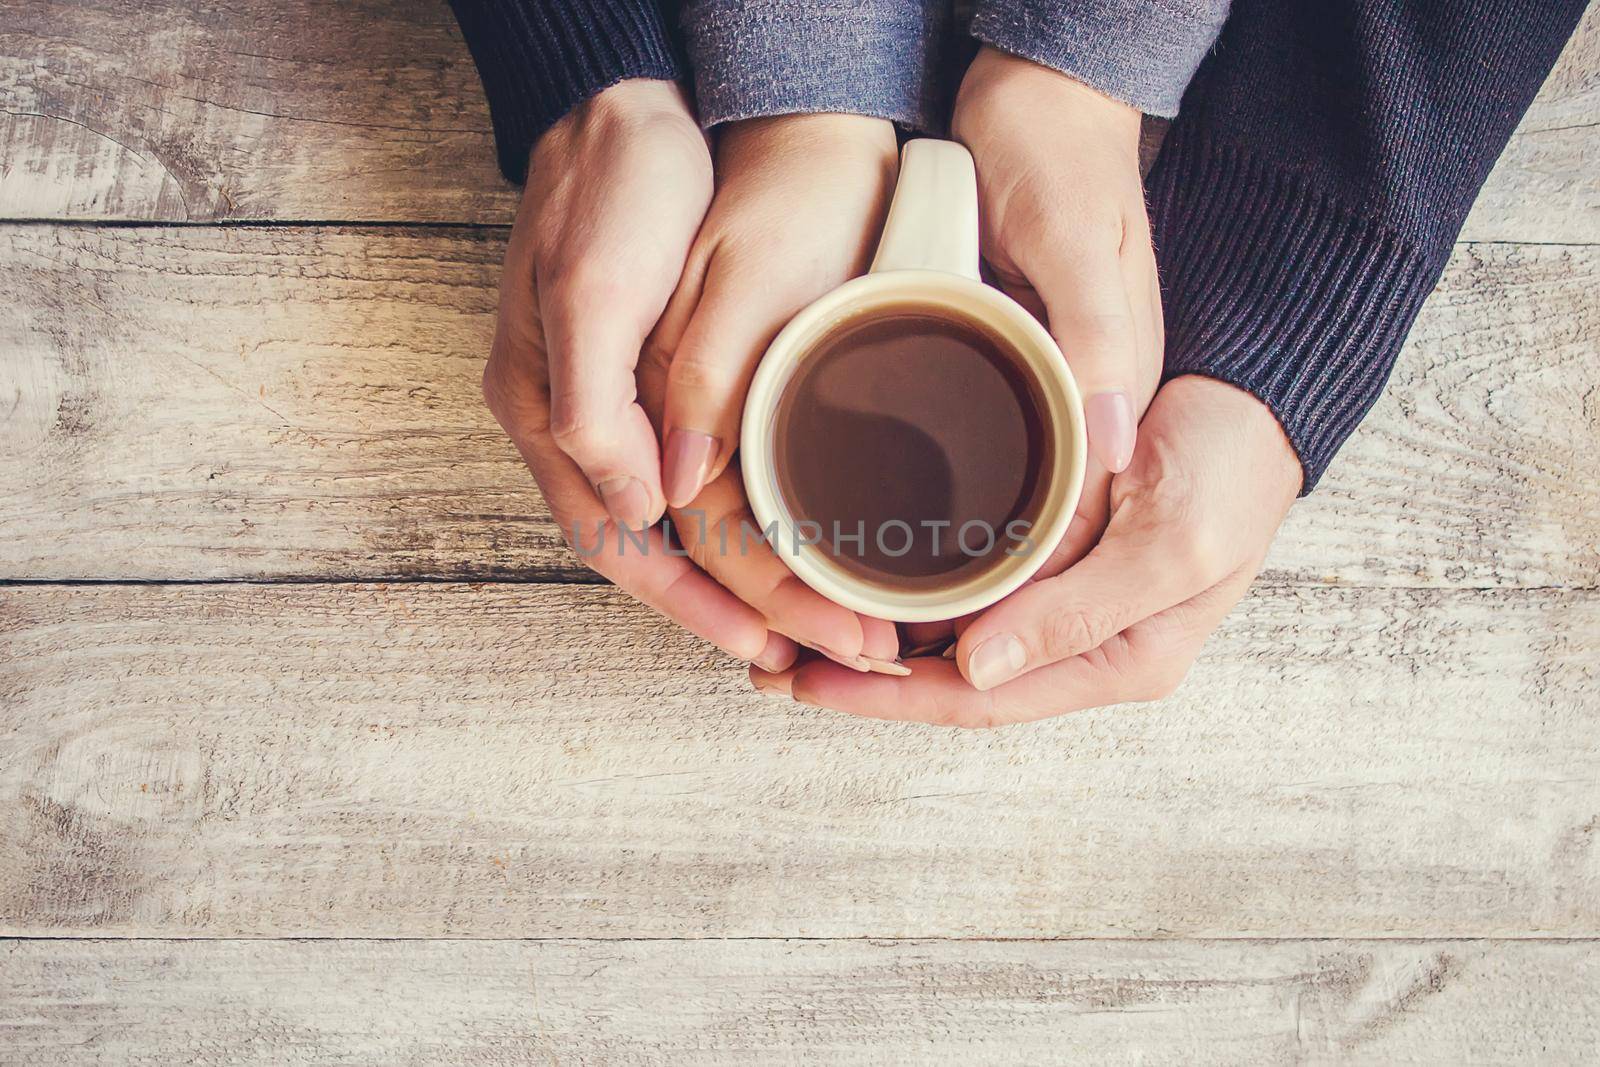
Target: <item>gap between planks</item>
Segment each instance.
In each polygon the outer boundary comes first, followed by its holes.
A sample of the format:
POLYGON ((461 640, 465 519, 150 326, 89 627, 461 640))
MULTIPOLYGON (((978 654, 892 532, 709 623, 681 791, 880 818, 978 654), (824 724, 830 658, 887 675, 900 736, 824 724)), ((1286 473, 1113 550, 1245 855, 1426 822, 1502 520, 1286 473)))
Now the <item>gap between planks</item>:
MULTIPOLYGON (((143 219, 55 219, 39 216, 0 217, 0 226, 76 229, 137 230, 148 229, 227 230, 268 229, 272 230, 339 229, 358 233, 362 231, 456 231, 509 234, 512 228, 509 222, 479 222, 467 220, 372 220, 343 218, 175 220, 143 219)), ((1455 248, 1485 247, 1570 248, 1578 249, 1600 247, 1600 242, 1580 240, 1462 239, 1453 243, 1455 248)))
POLYGON ((715 936, 588 936, 579 934, 519 937, 450 935, 446 936, 302 935, 220 936, 172 934, 136 935, 105 933, 42 935, 0 933, 0 945, 22 942, 191 943, 376 943, 550 944, 685 943, 802 942, 824 944, 1039 944, 1110 943, 1122 945, 1270 945, 1327 944, 1422 945, 1446 942, 1457 944, 1526 944, 1579 945, 1600 944, 1600 935, 1562 936, 1526 935, 1461 935, 1445 932, 1420 935, 1364 935, 1288 936, 1234 935, 1165 937, 1086 935, 1052 937, 912 935, 908 936, 853 935, 849 936, 764 935, 715 936))

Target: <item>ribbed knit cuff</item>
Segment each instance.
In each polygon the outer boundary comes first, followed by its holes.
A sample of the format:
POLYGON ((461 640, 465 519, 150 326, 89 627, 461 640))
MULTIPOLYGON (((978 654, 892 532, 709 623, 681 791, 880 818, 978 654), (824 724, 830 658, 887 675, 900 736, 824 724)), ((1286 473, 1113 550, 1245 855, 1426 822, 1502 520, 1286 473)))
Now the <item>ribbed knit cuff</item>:
POLYGON ((942 62, 949 35, 949 4, 944 0, 690 0, 681 10, 684 39, 695 81, 696 101, 702 123, 708 127, 728 121, 785 114, 833 112, 881 117, 921 131, 938 131, 946 121, 942 62))
POLYGON ((1442 257, 1427 257, 1389 232, 1304 186, 1295 174, 1234 147, 1208 142, 1177 125, 1165 144, 1148 181, 1152 225, 1162 280, 1167 342, 1165 378, 1198 373, 1242 387, 1268 405, 1283 427, 1304 468, 1302 494, 1310 492, 1337 451, 1381 393, 1407 333, 1443 268, 1442 257))
POLYGON ((607 87, 630 78, 677 80, 683 72, 656 0, 450 0, 480 75, 489 103, 502 173, 514 183, 524 182, 531 149, 541 135, 572 108, 607 87))
POLYGON ((978 0, 970 33, 982 42, 1059 71, 1148 114, 1166 117, 1176 116, 1184 92, 1204 56, 1215 41, 1228 15, 1230 0, 978 0))

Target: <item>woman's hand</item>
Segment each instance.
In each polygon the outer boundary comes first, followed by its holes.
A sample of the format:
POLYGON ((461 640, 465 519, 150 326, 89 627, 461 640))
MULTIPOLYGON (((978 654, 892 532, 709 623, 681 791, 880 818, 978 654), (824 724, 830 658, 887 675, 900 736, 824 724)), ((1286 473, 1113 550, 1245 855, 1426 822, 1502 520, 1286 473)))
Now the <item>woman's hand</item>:
POLYGON ((743 402, 756 366, 776 333, 806 304, 867 269, 893 192, 899 149, 890 122, 835 113, 746 120, 719 131, 716 197, 695 241, 677 290, 647 347, 639 374, 640 396, 661 425, 665 459, 663 482, 675 525, 693 559, 726 588, 762 613, 768 626, 853 666, 892 670, 898 647, 894 626, 838 607, 800 582, 759 537, 741 538, 739 529, 756 530, 733 457, 738 441, 743 402))
POLYGON ((1112 703, 1159 699, 1175 690, 1207 638, 1248 588, 1302 482, 1302 468, 1273 414, 1253 396, 1215 380, 1192 376, 1175 379, 1160 390, 1143 423, 1132 463, 1111 482, 1109 525, 1091 552, 1061 574, 1026 586, 977 617, 961 635, 955 660, 911 659, 909 678, 854 675, 822 661, 782 673, 751 670, 757 688, 790 692, 796 700, 866 716, 965 726, 996 726, 1112 703))
POLYGON ((717 141, 717 194, 689 256, 682 278, 649 350, 666 368, 663 483, 669 503, 683 507, 726 468, 737 446, 744 398, 759 359, 782 326, 806 305, 868 267, 892 196, 898 168, 898 145, 892 124, 885 120, 851 115, 819 114, 755 119, 728 124, 717 141))
POLYGON ((735 656, 781 670, 798 651, 789 639, 769 634, 764 618, 685 559, 665 551, 660 530, 650 530, 647 551, 624 542, 619 526, 635 531, 651 525, 664 511, 655 431, 635 399, 635 365, 682 273, 685 259, 711 197, 712 167, 708 148, 679 87, 670 82, 634 80, 609 88, 567 116, 541 138, 533 154, 529 181, 506 252, 496 334, 482 382, 486 401, 527 462, 565 536, 594 569, 640 600, 735 656))
POLYGON ((1045 322, 1067 358, 1084 400, 1091 457, 1077 518, 1043 574, 1055 573, 1087 552, 1105 526, 1109 478, 1126 467, 1134 451, 1137 424, 1159 383, 1163 345, 1160 295, 1138 164, 1140 113, 1042 65, 986 47, 976 56, 961 85, 952 120, 952 134, 974 154, 979 184, 982 253, 999 286, 1045 322))

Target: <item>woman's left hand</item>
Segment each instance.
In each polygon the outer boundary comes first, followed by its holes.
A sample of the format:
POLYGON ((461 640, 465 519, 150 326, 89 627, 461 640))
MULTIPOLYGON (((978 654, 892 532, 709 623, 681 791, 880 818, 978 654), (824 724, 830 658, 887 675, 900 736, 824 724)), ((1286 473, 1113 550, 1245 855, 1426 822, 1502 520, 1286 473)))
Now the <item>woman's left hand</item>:
POLYGON ((976 617, 960 636, 955 659, 910 659, 910 677, 863 676, 817 660, 776 675, 752 667, 751 680, 763 691, 788 693, 801 702, 865 716, 971 727, 1000 726, 1113 703, 1161 699, 1177 688, 1208 637, 1249 587, 1303 481, 1300 463, 1271 411, 1250 394, 1212 379, 1190 376, 1173 380, 1159 390, 1141 426, 1132 463, 1111 481, 1109 522, 1102 538, 1087 555, 1058 575, 1031 583, 976 617))

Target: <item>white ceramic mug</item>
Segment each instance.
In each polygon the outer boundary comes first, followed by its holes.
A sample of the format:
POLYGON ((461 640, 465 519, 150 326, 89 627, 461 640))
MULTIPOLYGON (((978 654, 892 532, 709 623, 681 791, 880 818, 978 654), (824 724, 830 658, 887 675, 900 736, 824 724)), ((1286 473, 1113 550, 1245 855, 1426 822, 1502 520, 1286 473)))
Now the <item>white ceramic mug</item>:
POLYGON ((919 138, 904 146, 899 180, 871 270, 824 295, 797 314, 770 344, 754 377, 744 408, 740 445, 744 483, 752 511, 763 530, 777 528, 776 553, 808 586, 837 603, 870 616, 902 622, 925 622, 959 617, 993 604, 1023 584, 1040 568, 1066 531, 1080 495, 1085 470, 1086 436, 1081 398, 1061 351, 1041 324, 1015 301, 980 280, 977 194, 974 164, 968 150, 953 142, 919 138), (774 467, 775 410, 789 380, 819 342, 843 321, 911 303, 972 321, 1013 352, 1038 389, 1045 431, 1053 443, 1054 465, 1043 474, 1047 481, 1026 549, 1007 554, 981 572, 938 586, 908 589, 869 580, 842 567, 804 536, 780 491, 774 467))

